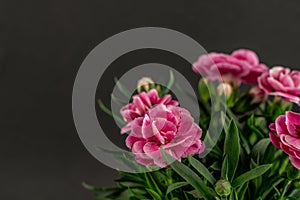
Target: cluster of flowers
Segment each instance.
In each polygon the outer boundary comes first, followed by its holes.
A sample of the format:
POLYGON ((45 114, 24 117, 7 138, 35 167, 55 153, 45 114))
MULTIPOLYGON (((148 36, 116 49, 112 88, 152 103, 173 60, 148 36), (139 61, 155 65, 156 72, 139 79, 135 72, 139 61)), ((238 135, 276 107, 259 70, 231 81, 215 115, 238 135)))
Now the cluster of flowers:
MULTIPOLYGON (((226 83, 236 87, 242 83, 255 84, 259 85, 255 87, 250 91, 256 99, 263 101, 267 99, 267 95, 272 95, 300 105, 300 72, 296 70, 292 71, 288 68, 277 66, 270 69, 265 65, 260 63, 257 55, 252 51, 244 49, 233 51, 231 55, 219 53, 212 53, 199 57, 198 61, 193 66, 193 70, 197 73, 207 75, 212 80, 220 79, 226 83)), ((288 154, 292 163, 296 168, 300 169, 300 114, 289 111, 284 115, 282 115, 277 118, 275 123, 270 125, 270 130, 275 133, 269 133, 271 141, 276 147, 281 149, 288 154)))
MULTIPOLYGON (((133 97, 133 102, 125 106, 121 110, 121 114, 127 125, 121 129, 122 133, 130 132, 126 140, 127 147, 131 149, 136 158, 137 162, 143 165, 156 165, 162 167, 166 165, 159 149, 162 148, 176 159, 180 160, 188 155, 194 155, 203 152, 205 148, 203 141, 201 141, 202 130, 194 121, 189 112, 183 108, 179 107, 179 103, 173 100, 169 94, 159 98, 157 91, 153 89, 146 92, 141 92, 133 97)), ((230 96, 231 90, 238 87, 242 84, 252 84, 256 85, 249 92, 254 96, 253 101, 257 103, 266 100, 269 94, 300 105, 300 72, 296 70, 292 71, 288 68, 281 67, 277 66, 270 69, 264 64, 260 63, 257 55, 252 51, 244 49, 234 51, 232 54, 215 53, 211 53, 199 57, 198 61, 193 64, 193 69, 196 73, 207 76, 212 81, 218 80, 222 82, 226 96, 230 96)), ((300 114, 294 112, 288 111, 285 115, 281 115, 276 119, 275 123, 270 125, 270 130, 273 132, 269 134, 271 142, 278 148, 282 149, 285 153, 289 155, 291 162, 296 168, 300 169, 300 114)))

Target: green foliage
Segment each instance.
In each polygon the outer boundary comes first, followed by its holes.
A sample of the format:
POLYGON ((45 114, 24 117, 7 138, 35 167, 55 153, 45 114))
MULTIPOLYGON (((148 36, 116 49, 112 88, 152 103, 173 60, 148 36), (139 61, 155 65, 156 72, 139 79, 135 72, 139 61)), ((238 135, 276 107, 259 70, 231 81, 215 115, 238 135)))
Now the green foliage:
POLYGON ((206 167, 199 161, 196 159, 190 156, 188 156, 188 159, 191 165, 205 178, 213 185, 215 184, 216 180, 206 167))
MULTIPOLYGON (((99 187, 83 183, 83 187, 94 192, 95 198, 102 199, 139 200, 137 199, 174 200, 210 199, 249 200, 255 199, 262 200, 298 200, 300 196, 300 171, 294 168, 290 163, 288 156, 280 150, 275 148, 270 142, 268 125, 274 122, 276 118, 291 109, 291 104, 277 98, 259 105, 251 105, 249 97, 245 94, 240 94, 239 90, 235 89, 232 94, 227 100, 227 110, 224 114, 226 123, 222 132, 215 146, 205 158, 200 158, 197 156, 184 158, 179 162, 161 148, 164 159, 169 165, 169 167, 150 172, 130 174, 130 173, 120 172, 120 178, 115 181, 117 185, 113 187, 99 187)), ((202 112, 199 121, 205 135, 210 136, 207 132, 207 127, 212 117, 210 114, 213 106, 209 95, 216 95, 217 90, 211 89, 214 85, 210 82, 205 80, 200 80, 198 87, 200 98, 199 105, 202 112)), ((131 154, 117 154, 110 152, 118 159, 122 160, 127 167, 137 167, 137 163, 132 162, 133 158, 127 159, 131 154)), ((161 87, 160 95, 167 94, 174 83, 174 75, 170 71, 170 77, 167 88, 161 87)), ((100 100, 99 103, 100 108, 109 115, 115 115, 100 100)), ((117 86, 125 96, 129 95, 125 87, 119 83, 117 86)), ((119 104, 123 103, 119 99, 112 97, 115 102, 119 104)))
POLYGON ((224 177, 223 178, 229 179, 227 180, 232 181, 234 177, 236 169, 238 165, 240 152, 240 146, 239 131, 234 121, 232 120, 230 123, 228 130, 226 132, 225 130, 226 134, 224 145, 224 156, 227 157, 227 169, 224 175, 226 176, 224 177))
POLYGON ((271 168, 272 165, 270 164, 266 164, 268 165, 262 165, 255 168, 243 174, 238 177, 232 182, 232 186, 235 188, 242 185, 243 184, 264 174, 267 170, 271 168))
POLYGON ((183 164, 178 161, 171 156, 162 149, 163 156, 166 162, 171 164, 168 165, 178 174, 184 179, 197 190, 200 194, 204 196, 205 199, 214 199, 214 196, 207 186, 205 184, 201 178, 193 171, 190 168, 183 164))

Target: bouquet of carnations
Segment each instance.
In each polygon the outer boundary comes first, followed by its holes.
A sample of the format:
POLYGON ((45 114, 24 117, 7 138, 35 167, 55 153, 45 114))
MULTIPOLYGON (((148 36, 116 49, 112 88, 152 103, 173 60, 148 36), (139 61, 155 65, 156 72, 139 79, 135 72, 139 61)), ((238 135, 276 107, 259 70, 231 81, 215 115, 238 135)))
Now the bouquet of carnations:
POLYGON ((149 78, 144 78, 139 81, 138 87, 129 104, 123 106, 120 113, 126 124, 121 130, 121 134, 127 134, 126 145, 133 156, 135 163, 126 163, 135 167, 147 169, 138 173, 120 172, 120 178, 116 180, 117 187, 102 187, 92 186, 84 183, 84 187, 95 192, 96 197, 100 199, 151 199, 160 200, 207 199, 243 199, 247 200, 260 199, 286 199, 295 200, 300 199, 300 113, 293 111, 300 103, 300 71, 278 66, 270 68, 259 62, 258 56, 254 52, 244 49, 239 49, 230 54, 214 53, 203 55, 193 64, 192 70, 201 76, 198 87, 199 94, 198 105, 202 115, 197 119, 193 118, 188 110, 180 106, 179 102, 170 92, 170 88, 156 84, 149 78), (219 135, 216 127, 221 127, 219 135), (212 95, 218 96, 212 99, 212 95))

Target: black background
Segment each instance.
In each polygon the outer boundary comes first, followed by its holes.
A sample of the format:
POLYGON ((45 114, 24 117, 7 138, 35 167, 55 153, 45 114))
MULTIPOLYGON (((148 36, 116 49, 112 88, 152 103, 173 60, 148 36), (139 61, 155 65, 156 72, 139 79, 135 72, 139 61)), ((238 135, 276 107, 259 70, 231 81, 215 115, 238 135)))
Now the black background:
POLYGON ((113 178, 117 177, 117 172, 102 165, 89 154, 82 144, 76 132, 72 117, 71 100, 72 89, 75 76, 83 60, 94 47, 110 36, 128 29, 146 26, 153 26, 170 28, 186 34, 198 41, 208 51, 220 51, 229 52, 238 48, 249 48, 257 52, 263 62, 271 66, 281 64, 295 69, 300 67, 299 59, 300 39, 300 2, 296 0, 272 0, 268 1, 252 0, 218 1, 213 0, 183 1, 120 1, 112 0, 108 1, 74 0, 29 0, 25 1, 7 0, 0 0, 0 125, 1 129, 0 150, 1 159, 0 166, 0 199, 7 200, 34 199, 43 200, 70 199, 75 200, 92 199, 92 195, 80 186, 83 181, 104 186, 113 184, 113 178))

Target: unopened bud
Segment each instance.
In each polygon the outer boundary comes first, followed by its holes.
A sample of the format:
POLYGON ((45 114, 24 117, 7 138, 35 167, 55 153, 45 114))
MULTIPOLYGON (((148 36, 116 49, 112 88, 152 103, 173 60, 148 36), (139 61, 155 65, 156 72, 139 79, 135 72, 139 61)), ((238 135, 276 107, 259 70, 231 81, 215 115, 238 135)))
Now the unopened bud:
POLYGON ((228 83, 220 83, 218 87, 217 88, 218 94, 220 95, 224 94, 226 98, 229 98, 231 96, 232 92, 232 86, 228 83))
POLYGON ((259 104, 267 100, 268 96, 264 91, 257 86, 255 87, 253 87, 249 92, 249 93, 253 98, 251 102, 251 104, 259 104))
POLYGON ((215 186, 215 190, 218 195, 222 197, 224 197, 228 196, 231 192, 231 185, 229 181, 225 180, 221 180, 217 181, 217 182, 215 186))
POLYGON ((137 91, 140 92, 143 90, 147 92, 150 90, 150 85, 154 85, 154 81, 150 78, 148 77, 145 77, 141 78, 139 81, 138 79, 137 87, 137 91))

